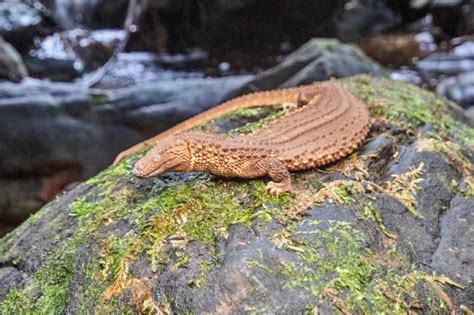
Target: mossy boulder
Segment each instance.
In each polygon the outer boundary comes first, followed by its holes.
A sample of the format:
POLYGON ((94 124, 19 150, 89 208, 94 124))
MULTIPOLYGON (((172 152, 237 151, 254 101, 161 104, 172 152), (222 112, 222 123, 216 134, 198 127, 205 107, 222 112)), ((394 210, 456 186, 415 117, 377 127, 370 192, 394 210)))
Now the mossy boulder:
MULTIPOLYGON (((473 150, 474 130, 466 124, 452 118, 451 113, 463 116, 456 106, 412 85, 381 78, 358 76, 340 81, 351 91, 369 103, 374 125, 362 147, 347 158, 318 170, 310 170, 293 174, 297 194, 272 197, 264 191, 265 179, 250 180, 224 179, 201 173, 182 174, 172 173, 143 181, 131 175, 131 169, 138 156, 130 157, 117 166, 111 167, 51 202, 21 226, 0 241, 0 308, 2 314, 31 313, 265 313, 403 313, 407 312, 430 313, 468 312, 473 309, 474 275, 473 238, 474 210, 473 150)), ((227 133, 251 131, 281 114, 278 109, 251 109, 237 112, 203 127, 227 133)))

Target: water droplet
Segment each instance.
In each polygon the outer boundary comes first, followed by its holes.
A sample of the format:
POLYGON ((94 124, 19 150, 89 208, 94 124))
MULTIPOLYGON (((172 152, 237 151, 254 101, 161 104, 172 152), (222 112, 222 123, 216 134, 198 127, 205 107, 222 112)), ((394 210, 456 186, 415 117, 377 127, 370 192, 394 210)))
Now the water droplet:
POLYGON ((219 70, 222 71, 229 71, 231 67, 230 63, 226 62, 222 62, 224 63, 220 63, 219 66, 219 70))
POLYGON ((74 69, 79 72, 82 72, 84 69, 84 64, 80 61, 75 61, 73 64, 74 69))

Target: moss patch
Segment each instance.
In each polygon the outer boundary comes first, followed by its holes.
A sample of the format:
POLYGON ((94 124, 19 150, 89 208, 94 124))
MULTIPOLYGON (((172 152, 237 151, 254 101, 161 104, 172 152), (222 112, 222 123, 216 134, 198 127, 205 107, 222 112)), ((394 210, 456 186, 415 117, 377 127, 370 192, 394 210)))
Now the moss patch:
POLYGON ((450 138, 470 146, 474 145, 474 129, 455 120, 447 113, 444 107, 444 102, 431 92, 420 89, 411 84, 382 78, 375 80, 365 74, 351 79, 345 79, 341 80, 347 89, 365 101, 369 104, 372 116, 377 117, 384 117, 391 123, 396 123, 403 127, 414 130, 419 127, 429 124, 433 125, 437 134, 443 134, 450 138))
POLYGON ((444 312, 453 311, 453 304, 444 291, 443 284, 458 285, 444 277, 437 277, 424 274, 419 272, 400 258, 392 248, 384 253, 375 253, 363 247, 366 241, 365 233, 353 228, 350 223, 341 221, 330 221, 328 230, 318 228, 320 221, 301 221, 303 225, 315 227, 300 232, 295 226, 288 230, 287 241, 283 247, 296 252, 303 262, 303 266, 282 262, 283 268, 276 270, 255 261, 251 266, 271 274, 279 274, 287 278, 287 288, 299 288, 310 292, 315 298, 315 307, 327 301, 344 314, 356 313, 360 314, 397 313, 410 312, 421 307, 431 311, 444 312), (420 298, 418 285, 425 289, 425 294, 429 295, 429 305, 422 305, 420 298))

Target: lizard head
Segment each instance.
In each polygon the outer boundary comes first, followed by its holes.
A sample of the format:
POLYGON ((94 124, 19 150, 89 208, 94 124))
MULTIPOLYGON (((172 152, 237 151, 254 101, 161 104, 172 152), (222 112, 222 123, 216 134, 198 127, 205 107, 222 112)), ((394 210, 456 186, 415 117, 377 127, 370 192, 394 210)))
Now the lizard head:
POLYGON ((144 156, 136 162, 133 171, 134 175, 141 178, 147 178, 160 175, 160 174, 171 171, 187 171, 190 161, 190 154, 187 142, 185 140, 172 137, 163 141, 161 141, 144 156))

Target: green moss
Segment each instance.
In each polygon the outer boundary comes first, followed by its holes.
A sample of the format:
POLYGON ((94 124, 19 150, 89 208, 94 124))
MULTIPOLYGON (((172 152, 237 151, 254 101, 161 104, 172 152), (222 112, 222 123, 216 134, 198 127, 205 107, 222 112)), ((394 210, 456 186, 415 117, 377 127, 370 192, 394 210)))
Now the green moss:
POLYGON ((432 124, 437 132, 441 132, 467 145, 474 145, 474 129, 456 121, 444 110, 444 103, 431 92, 420 89, 413 85, 408 83, 381 78, 376 81, 365 75, 362 75, 347 79, 340 80, 351 92, 364 100, 369 104, 372 116, 376 117, 381 116, 385 117, 392 123, 404 124, 415 129, 427 124, 432 124))
POLYGON ((350 190, 350 187, 348 186, 342 186, 334 189, 334 193, 336 194, 337 198, 343 201, 343 203, 347 203, 349 204, 354 202, 354 199, 350 190))
POLYGON ((73 251, 60 251, 57 255, 53 255, 44 266, 37 271, 34 275, 34 282, 42 295, 35 304, 33 310, 38 310, 38 313, 46 314, 51 313, 59 313, 64 310, 68 297, 68 288, 69 280, 73 272, 73 266, 72 261, 73 255, 73 251))
POLYGON ((271 122, 283 116, 289 112, 281 109, 263 108, 259 108, 255 109, 246 109, 242 116, 248 115, 248 117, 262 116, 263 113, 264 117, 256 121, 247 123, 241 127, 234 129, 229 132, 230 135, 241 134, 250 134, 255 132, 271 122))
POLYGON ((151 147, 146 146, 144 150, 138 154, 127 157, 120 162, 119 164, 110 166, 106 169, 95 176, 91 178, 84 183, 90 187, 96 186, 101 189, 106 189, 117 179, 129 175, 131 172, 133 163, 151 147))
POLYGON ((47 212, 50 207, 46 206, 30 216, 29 218, 18 227, 0 239, 0 257, 4 256, 5 251, 13 242, 36 222, 42 218, 47 212))
POLYGON ((396 235, 391 232, 387 229, 378 210, 373 204, 372 202, 368 202, 368 203, 362 206, 362 208, 361 217, 366 220, 369 220, 376 224, 378 230, 384 234, 386 236, 390 238, 395 239, 396 235))
POLYGON ((95 204, 92 202, 86 202, 85 197, 81 197, 75 201, 70 205, 71 211, 69 215, 81 218, 86 216, 90 214, 95 208, 95 204))
POLYGON ((66 243, 63 249, 57 250, 52 253, 41 267, 34 274, 31 284, 27 287, 21 290, 15 289, 10 290, 6 296, 1 306, 4 313, 16 314, 20 313, 25 314, 54 314, 61 313, 68 298, 68 290, 69 280, 73 271, 73 266, 72 262, 74 250, 66 243), (33 303, 32 295, 36 291, 42 293, 33 303))
POLYGON ((253 209, 243 209, 236 199, 239 186, 232 183, 209 183, 205 190, 196 189, 190 182, 167 190, 155 198, 150 199, 143 204, 142 208, 149 209, 159 209, 159 211, 149 219, 147 227, 147 233, 152 243, 164 237, 172 235, 179 232, 184 232, 189 238, 207 243, 215 241, 217 235, 216 230, 223 227, 226 228, 231 224, 240 223, 248 223, 253 209))
POLYGON ((92 105, 96 105, 96 106, 105 104, 106 103, 109 101, 109 95, 105 93, 100 93, 97 91, 89 94, 89 100, 92 105))
POLYGON ((116 272, 123 257, 127 251, 129 245, 127 235, 122 237, 118 237, 114 235, 109 235, 102 244, 102 247, 99 251, 98 258, 98 262, 100 269, 99 271, 103 279, 107 279, 110 275, 116 272))
POLYGON ((433 310, 446 308, 443 294, 425 282, 431 276, 416 272, 409 266, 400 261, 399 255, 392 255, 390 251, 380 256, 364 248, 366 240, 363 232, 356 230, 348 222, 336 221, 329 221, 329 226, 327 230, 317 228, 321 223, 318 221, 304 221, 300 224, 305 224, 316 228, 297 232, 291 230, 293 241, 288 249, 295 250, 303 264, 294 264, 282 261, 283 269, 275 270, 267 266, 262 266, 259 262, 253 266, 269 273, 277 273, 287 278, 287 287, 303 289, 311 293, 320 304, 325 300, 344 313, 374 314, 379 313, 399 313, 411 310, 407 301, 411 299, 418 299, 415 286, 421 286, 425 287, 433 304, 429 309, 433 310))
POLYGON ((190 282, 189 285, 193 287, 200 288, 204 286, 207 281, 208 275, 210 269, 210 265, 208 261, 201 261, 199 264, 199 273, 198 277, 190 282))
POLYGON ((3 301, 0 305, 0 314, 17 314, 26 313, 25 310, 31 310, 33 306, 32 304, 33 302, 31 297, 25 289, 20 290, 16 289, 11 289, 6 295, 3 301))

